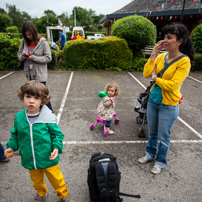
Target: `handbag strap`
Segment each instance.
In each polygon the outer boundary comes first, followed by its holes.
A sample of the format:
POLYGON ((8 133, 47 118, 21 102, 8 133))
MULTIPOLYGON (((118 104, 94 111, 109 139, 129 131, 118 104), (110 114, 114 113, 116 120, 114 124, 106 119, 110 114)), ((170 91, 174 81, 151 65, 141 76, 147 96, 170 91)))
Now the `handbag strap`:
MULTIPOLYGON (((184 57, 186 57, 186 54, 185 56, 184 54, 179 56, 173 60, 162 69, 157 75, 157 77, 162 77, 165 71, 173 64, 179 60, 184 57)), ((151 88, 155 82, 156 81, 150 81, 150 86, 147 87, 149 87, 148 90, 149 88, 149 92, 151 88)))
POLYGON ((157 77, 162 77, 162 76, 164 73, 168 68, 169 67, 177 61, 186 56, 187 55, 182 54, 184 55, 181 55, 173 60, 162 69, 157 75, 157 77))

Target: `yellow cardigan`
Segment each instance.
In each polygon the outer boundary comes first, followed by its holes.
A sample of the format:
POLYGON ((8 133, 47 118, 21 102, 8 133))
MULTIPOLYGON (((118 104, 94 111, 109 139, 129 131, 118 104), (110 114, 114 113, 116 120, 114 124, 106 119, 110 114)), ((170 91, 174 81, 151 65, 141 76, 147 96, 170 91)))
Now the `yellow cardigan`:
MULTIPOLYGON (((189 73, 191 66, 190 60, 189 57, 184 57, 179 60, 170 66, 164 73, 162 77, 163 78, 157 78, 156 83, 161 89, 162 91, 162 97, 163 95, 162 103, 166 105, 172 105, 174 106, 178 104, 180 99, 181 99, 180 91, 183 81, 185 80, 189 73)), ((154 60, 149 59, 147 63, 145 64, 143 74, 144 77, 147 78, 151 77, 151 74, 153 70, 155 63, 157 64, 157 73, 163 69, 164 67, 164 62, 165 62, 164 58, 167 53, 163 53, 159 55, 158 55, 156 59, 154 60)))

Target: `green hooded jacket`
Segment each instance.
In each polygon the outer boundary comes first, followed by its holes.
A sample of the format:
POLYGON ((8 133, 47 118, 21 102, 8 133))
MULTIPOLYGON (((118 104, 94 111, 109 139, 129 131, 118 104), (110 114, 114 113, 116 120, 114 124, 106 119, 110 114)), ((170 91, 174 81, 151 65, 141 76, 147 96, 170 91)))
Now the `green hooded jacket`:
POLYGON ((17 113, 16 118, 15 116, 14 126, 11 130, 11 136, 10 140, 6 144, 7 148, 10 148, 17 152, 18 148, 21 156, 21 162, 24 167, 29 170, 36 169, 44 169, 58 164, 59 160, 59 156, 62 152, 63 145, 62 141, 64 137, 57 123, 57 118, 48 107, 44 105, 41 110, 40 114, 36 121, 32 124, 30 123, 26 114, 26 108, 22 111, 17 113), (49 160, 50 153, 56 148, 60 151, 57 158, 53 160, 49 160))
POLYGON ((109 96, 108 95, 106 91, 102 91, 98 93, 98 95, 102 100, 105 96, 109 96))

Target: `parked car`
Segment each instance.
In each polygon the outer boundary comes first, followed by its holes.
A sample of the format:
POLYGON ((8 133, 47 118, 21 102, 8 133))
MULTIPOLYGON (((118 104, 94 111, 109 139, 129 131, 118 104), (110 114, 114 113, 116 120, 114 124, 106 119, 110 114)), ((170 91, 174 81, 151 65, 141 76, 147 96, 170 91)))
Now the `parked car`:
POLYGON ((97 40, 98 38, 105 37, 105 35, 101 34, 95 34, 92 36, 87 36, 87 40, 97 40))

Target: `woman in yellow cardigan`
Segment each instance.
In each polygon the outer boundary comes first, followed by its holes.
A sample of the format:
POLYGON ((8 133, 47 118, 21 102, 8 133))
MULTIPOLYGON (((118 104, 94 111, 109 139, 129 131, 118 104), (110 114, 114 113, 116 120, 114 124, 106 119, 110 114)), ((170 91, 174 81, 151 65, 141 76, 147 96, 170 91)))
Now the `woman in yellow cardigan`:
POLYGON ((191 39, 188 38, 188 32, 186 27, 182 24, 173 24, 167 25, 163 28, 164 40, 159 41, 154 47, 153 51, 148 61, 145 65, 143 74, 145 78, 151 77, 155 82, 150 92, 149 100, 147 104, 147 119, 148 125, 149 141, 146 147, 146 155, 138 160, 139 163, 144 164, 150 162, 154 160, 155 162, 154 167, 150 170, 154 174, 159 174, 163 168, 167 165, 166 159, 170 144, 170 136, 171 130, 178 116, 179 112, 179 101, 181 98, 180 89, 184 80, 185 80, 189 73, 191 66, 190 60, 193 60, 194 56, 194 48, 191 39), (166 70, 161 78, 157 76, 158 72, 159 72, 169 63, 176 58, 183 54, 187 57, 183 57, 173 64, 166 70), (163 49, 168 52, 160 54, 158 53, 163 49))

